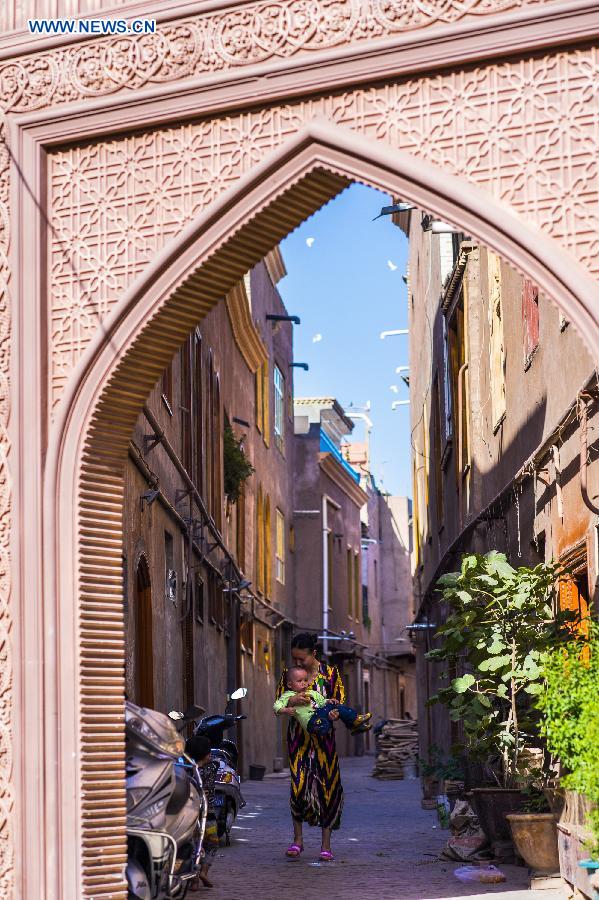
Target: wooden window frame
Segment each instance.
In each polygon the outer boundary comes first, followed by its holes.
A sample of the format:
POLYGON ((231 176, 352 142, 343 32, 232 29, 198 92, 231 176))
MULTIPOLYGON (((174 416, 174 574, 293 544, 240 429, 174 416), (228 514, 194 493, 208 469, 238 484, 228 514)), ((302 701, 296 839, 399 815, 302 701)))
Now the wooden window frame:
POLYGON ((274 412, 274 435, 275 445, 280 452, 284 454, 285 442, 284 428, 285 426, 285 377, 280 367, 276 363, 273 367, 274 412))
POLYGON ((354 579, 353 556, 353 551, 352 547, 348 545, 346 549, 347 570, 348 590, 348 619, 353 620, 355 616, 354 593, 354 579))
POLYGON ((179 407, 181 438, 181 460, 189 476, 193 478, 192 439, 192 368, 193 336, 190 337, 181 348, 180 357, 181 376, 180 381, 180 400, 179 407))
POLYGON ((277 506, 275 513, 275 521, 276 525, 275 530, 276 537, 275 542, 275 579, 280 585, 285 585, 285 529, 286 527, 285 516, 277 506))
POLYGON ((202 494, 204 487, 204 440, 205 436, 204 427, 204 382, 203 359, 202 338, 198 328, 196 330, 194 340, 194 365, 193 380, 195 400, 194 409, 195 421, 191 424, 195 431, 195 454, 193 478, 199 493, 202 494))

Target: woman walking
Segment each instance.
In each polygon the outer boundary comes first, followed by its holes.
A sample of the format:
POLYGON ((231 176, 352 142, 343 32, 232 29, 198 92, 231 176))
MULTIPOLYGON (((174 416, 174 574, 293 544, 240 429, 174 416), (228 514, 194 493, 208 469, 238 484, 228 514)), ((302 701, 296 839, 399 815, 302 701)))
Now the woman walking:
MULTIPOLYGON (((322 828, 322 840, 320 858, 327 861, 333 859, 331 848, 331 831, 339 828, 343 803, 343 790, 341 782, 334 730, 324 735, 312 734, 304 730, 296 719, 291 717, 287 731, 288 751, 291 775, 291 793, 290 802, 294 833, 293 842, 286 852, 289 857, 298 857, 303 850, 302 823, 322 828)), ((303 667, 308 673, 308 689, 319 692, 330 702, 337 704, 345 702, 345 691, 337 668, 320 661, 316 656, 317 638, 316 634, 302 633, 293 638, 291 653, 294 664, 303 667)), ((277 691, 277 698, 286 691, 286 672, 283 672, 277 691)), ((289 705, 302 705, 307 701, 298 696, 288 701, 289 705)), ((339 714, 333 711, 330 717, 337 718, 339 714)))

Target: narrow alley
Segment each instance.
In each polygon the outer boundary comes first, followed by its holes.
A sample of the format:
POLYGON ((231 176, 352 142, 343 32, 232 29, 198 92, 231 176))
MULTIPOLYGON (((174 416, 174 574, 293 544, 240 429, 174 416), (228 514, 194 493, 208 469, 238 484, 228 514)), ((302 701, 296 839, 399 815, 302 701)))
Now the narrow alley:
POLYGON ((483 899, 498 893, 505 900, 564 900, 565 894, 549 891, 529 891, 526 867, 502 866, 507 882, 488 886, 462 884, 452 875, 459 863, 439 860, 438 856, 449 833, 438 828, 436 814, 420 808, 419 780, 379 781, 371 777, 373 757, 341 759, 345 804, 341 829, 333 835, 334 862, 322 863, 318 860, 319 831, 306 828, 304 832, 305 852, 299 860, 287 859, 284 854, 290 838, 288 797, 289 779, 281 775, 268 777, 262 782, 245 781, 243 789, 247 804, 237 821, 231 846, 221 848, 211 873, 214 889, 203 889, 191 895, 195 899, 204 896, 219 900, 294 900, 314 896, 337 900, 353 897, 366 897, 372 900, 455 900, 462 897, 483 899))

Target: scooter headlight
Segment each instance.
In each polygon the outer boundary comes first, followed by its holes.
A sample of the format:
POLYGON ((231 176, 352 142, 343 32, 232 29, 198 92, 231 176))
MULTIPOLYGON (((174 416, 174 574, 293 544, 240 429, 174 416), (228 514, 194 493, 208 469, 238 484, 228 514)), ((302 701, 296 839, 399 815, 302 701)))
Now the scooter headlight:
POLYGON ((185 741, 173 729, 174 733, 171 739, 158 735, 152 727, 143 719, 137 717, 129 720, 128 725, 131 728, 157 748, 171 756, 179 757, 184 752, 185 746, 185 741))

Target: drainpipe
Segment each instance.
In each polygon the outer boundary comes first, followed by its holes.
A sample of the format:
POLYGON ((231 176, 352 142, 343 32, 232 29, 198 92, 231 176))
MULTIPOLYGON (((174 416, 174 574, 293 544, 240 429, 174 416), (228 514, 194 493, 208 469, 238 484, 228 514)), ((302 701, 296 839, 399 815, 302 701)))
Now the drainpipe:
POLYGON ((580 424, 580 482, 582 498, 586 506, 595 514, 599 515, 599 509, 589 497, 587 480, 588 470, 588 441, 587 437, 588 415, 588 407, 592 401, 592 396, 588 394, 582 393, 579 396, 580 424))
POLYGON ((458 475, 458 499, 460 531, 463 523, 463 510, 462 506, 463 484, 463 478, 462 463, 464 436, 463 433, 463 411, 465 379, 465 374, 468 369, 468 364, 466 361, 460 368, 458 374, 458 408, 457 412, 458 422, 458 465, 457 469, 458 475))
POLYGON ((330 562, 328 558, 328 519, 327 496, 323 493, 322 500, 322 537, 323 559, 323 580, 322 591, 323 603, 322 616, 323 634, 325 637, 323 640, 323 655, 326 657, 328 653, 328 641, 326 637, 328 633, 329 617, 329 598, 328 594, 329 582, 329 566, 330 562))

